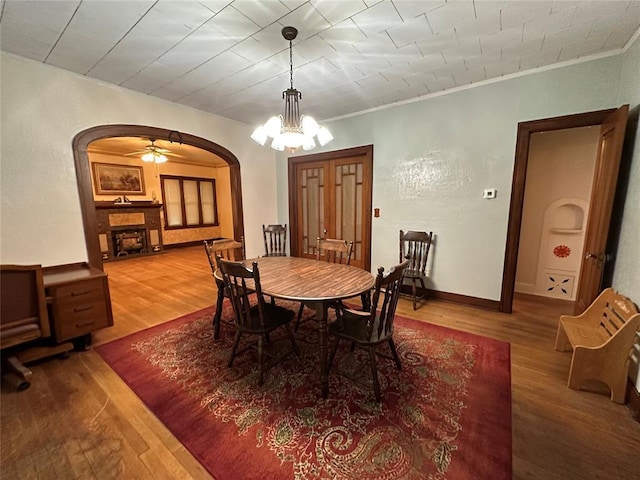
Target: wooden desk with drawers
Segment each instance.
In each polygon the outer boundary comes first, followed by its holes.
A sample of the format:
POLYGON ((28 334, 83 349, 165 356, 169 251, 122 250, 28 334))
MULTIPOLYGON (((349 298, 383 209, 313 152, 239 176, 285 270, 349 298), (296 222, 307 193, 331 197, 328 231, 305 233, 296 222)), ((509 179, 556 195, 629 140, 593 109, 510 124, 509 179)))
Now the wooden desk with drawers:
POLYGON ((76 348, 85 350, 91 343, 91 332, 114 325, 107 277, 106 273, 85 263, 79 263, 45 268, 43 277, 48 307, 48 311, 52 334, 57 344, 67 341, 73 341, 76 348))

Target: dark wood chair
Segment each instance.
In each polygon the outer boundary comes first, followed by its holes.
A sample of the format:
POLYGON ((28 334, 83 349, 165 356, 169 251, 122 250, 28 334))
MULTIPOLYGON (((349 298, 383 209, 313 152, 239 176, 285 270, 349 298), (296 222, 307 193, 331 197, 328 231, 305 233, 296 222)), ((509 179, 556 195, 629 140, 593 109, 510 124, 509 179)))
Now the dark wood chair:
POLYGON ((262 225, 265 250, 265 256, 271 257, 276 256, 287 256, 286 250, 287 238, 287 225, 262 225))
MULTIPOLYGON (((230 368, 237 354, 242 352, 237 351, 242 335, 253 335, 258 337, 257 346, 259 370, 259 385, 263 385, 265 364, 265 343, 270 343, 268 336, 272 331, 280 327, 284 327, 292 345, 293 350, 297 356, 299 351, 288 322, 295 318, 295 312, 280 306, 265 302, 262 292, 260 281, 260 276, 257 262, 253 262, 252 268, 246 267, 243 263, 230 261, 218 257, 217 262, 224 279, 225 288, 233 306, 236 331, 233 345, 228 364, 230 368), (256 293, 257 301, 251 303, 249 295, 252 290, 256 293)), ((246 348, 253 347, 253 344, 246 348)))
POLYGON ((393 321, 403 279, 409 262, 405 261, 401 264, 394 266, 385 276, 383 266, 378 269, 369 312, 353 310, 342 307, 337 310, 337 320, 328 326, 328 331, 335 339, 330 355, 328 369, 330 370, 339 344, 342 339, 348 340, 352 346, 359 346, 368 350, 374 390, 376 400, 380 403, 381 397, 380 388, 377 371, 377 356, 393 359, 398 370, 402 369, 401 364, 393 339, 393 321), (377 350, 378 346, 385 343, 389 345, 391 356, 377 350))
POLYGON ((417 309, 417 302, 426 298, 426 287, 424 281, 428 257, 432 242, 433 232, 413 231, 408 231, 405 233, 400 229, 399 239, 400 241, 400 263, 408 258, 409 264, 405 272, 405 278, 411 280, 412 286, 413 310, 417 309), (418 297, 417 292, 417 284, 418 280, 422 289, 422 295, 418 297))
POLYGON ((32 372, 21 363, 13 348, 28 342, 51 335, 47 310, 42 267, 38 265, 0 265, 0 348, 2 352, 2 366, 3 378, 20 390, 30 387, 32 372))
POLYGON ((215 340, 219 338, 222 309, 225 296, 225 291, 223 283, 216 278, 214 274, 217 268, 216 256, 229 260, 243 260, 246 258, 244 237, 241 237, 240 242, 232 239, 222 239, 210 241, 204 240, 203 243, 212 274, 217 290, 217 294, 216 311, 213 319, 214 335, 215 340))
MULTIPOLYGON (((334 239, 322 239, 317 236, 316 249, 316 260, 320 261, 322 260, 333 263, 342 263, 349 266, 353 247, 353 242, 347 242, 346 240, 334 239)), ((305 304, 301 302, 297 317, 296 325, 294 330, 297 331, 302 321, 302 316, 305 304)), ((331 308, 335 308, 335 305, 330 305, 331 308)))

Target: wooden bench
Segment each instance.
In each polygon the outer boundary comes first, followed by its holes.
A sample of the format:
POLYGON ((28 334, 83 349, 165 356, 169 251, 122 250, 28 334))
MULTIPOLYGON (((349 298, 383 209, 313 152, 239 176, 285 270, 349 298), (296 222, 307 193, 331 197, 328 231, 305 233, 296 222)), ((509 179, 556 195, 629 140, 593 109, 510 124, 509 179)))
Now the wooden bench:
POLYGON ((595 380, 605 383, 611 391, 611 400, 622 405, 625 401, 626 389, 631 350, 637 333, 640 329, 640 312, 630 300, 607 287, 581 315, 577 316, 562 315, 559 321, 555 349, 559 351, 573 351, 568 383, 569 388, 579 389, 586 380, 595 380))

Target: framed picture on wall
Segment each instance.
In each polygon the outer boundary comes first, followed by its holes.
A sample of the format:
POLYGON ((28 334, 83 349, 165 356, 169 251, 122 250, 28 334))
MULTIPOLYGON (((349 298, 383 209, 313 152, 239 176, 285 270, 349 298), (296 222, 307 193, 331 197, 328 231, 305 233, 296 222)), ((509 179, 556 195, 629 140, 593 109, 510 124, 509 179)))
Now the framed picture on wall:
POLYGON ((96 194, 101 195, 145 195, 145 190, 143 170, 142 166, 138 166, 98 163, 93 163, 93 177, 95 186, 96 194))

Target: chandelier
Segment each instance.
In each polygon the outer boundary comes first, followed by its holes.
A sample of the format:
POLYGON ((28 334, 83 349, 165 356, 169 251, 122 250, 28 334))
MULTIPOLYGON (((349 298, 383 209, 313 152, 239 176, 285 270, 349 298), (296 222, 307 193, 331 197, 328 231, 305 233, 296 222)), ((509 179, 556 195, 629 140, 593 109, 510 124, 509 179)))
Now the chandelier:
POLYGON ((261 145, 265 145, 268 139, 271 138, 271 148, 278 151, 283 151, 287 149, 294 151, 301 147, 306 151, 311 150, 316 147, 316 140, 321 147, 327 144, 334 138, 326 127, 321 126, 311 117, 307 115, 300 115, 299 108, 299 101, 302 96, 301 92, 293 87, 293 75, 292 42, 297 36, 297 29, 290 26, 282 28, 282 36, 289 41, 290 67, 290 87, 282 93, 285 103, 284 115, 272 116, 265 124, 260 126, 252 133, 251 138, 261 145))

